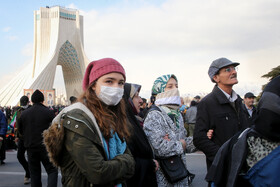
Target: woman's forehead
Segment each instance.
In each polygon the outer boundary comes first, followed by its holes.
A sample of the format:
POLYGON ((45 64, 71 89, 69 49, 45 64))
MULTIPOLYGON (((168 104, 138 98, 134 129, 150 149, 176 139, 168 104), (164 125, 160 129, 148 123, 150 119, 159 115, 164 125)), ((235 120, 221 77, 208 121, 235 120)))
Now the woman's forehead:
POLYGON ((106 74, 100 77, 100 78, 105 79, 109 79, 120 80, 124 80, 124 77, 121 73, 113 72, 112 73, 106 74))

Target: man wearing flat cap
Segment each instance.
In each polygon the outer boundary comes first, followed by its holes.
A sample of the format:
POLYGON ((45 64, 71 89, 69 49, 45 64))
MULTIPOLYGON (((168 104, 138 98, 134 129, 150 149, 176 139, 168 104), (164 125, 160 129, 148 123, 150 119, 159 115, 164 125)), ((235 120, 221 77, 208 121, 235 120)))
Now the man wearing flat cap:
POLYGON ((219 148, 229 139, 236 133, 241 130, 245 129, 247 126, 243 112, 241 111, 242 101, 239 95, 236 94, 232 87, 238 83, 236 67, 239 63, 230 61, 226 58, 220 58, 213 61, 209 68, 208 73, 211 80, 215 84, 214 88, 211 93, 202 99, 198 105, 197 114, 196 124, 194 134, 194 144, 199 150, 203 151, 206 156, 207 171, 211 165, 214 158, 219 148))
POLYGON ((254 101, 256 97, 253 93, 249 92, 245 94, 242 106, 242 111, 243 109, 244 115, 246 116, 247 124, 248 122, 249 126, 252 126, 253 125, 255 118, 256 120, 257 114, 256 107, 254 105, 254 101))
POLYGON ((54 113, 47 108, 47 107, 43 105, 44 100, 44 96, 42 92, 37 90, 31 95, 31 101, 33 102, 33 106, 23 111, 18 121, 18 127, 19 133, 24 136, 24 145, 27 150, 28 160, 29 167, 31 176, 31 187, 42 187, 41 176, 41 163, 42 163, 48 175, 48 186, 56 187, 57 185, 58 170, 53 166, 49 159, 48 154, 45 147, 43 143, 43 138, 42 134, 44 130, 48 129, 54 117, 54 113))

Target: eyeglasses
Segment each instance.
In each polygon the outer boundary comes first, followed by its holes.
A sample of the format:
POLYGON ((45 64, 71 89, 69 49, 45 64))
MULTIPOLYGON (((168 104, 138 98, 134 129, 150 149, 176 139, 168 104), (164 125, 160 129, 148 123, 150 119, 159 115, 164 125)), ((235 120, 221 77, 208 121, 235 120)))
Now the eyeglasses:
POLYGON ((233 70, 237 71, 239 69, 236 67, 230 66, 232 67, 225 68, 225 70, 224 71, 229 73, 233 71, 233 70))

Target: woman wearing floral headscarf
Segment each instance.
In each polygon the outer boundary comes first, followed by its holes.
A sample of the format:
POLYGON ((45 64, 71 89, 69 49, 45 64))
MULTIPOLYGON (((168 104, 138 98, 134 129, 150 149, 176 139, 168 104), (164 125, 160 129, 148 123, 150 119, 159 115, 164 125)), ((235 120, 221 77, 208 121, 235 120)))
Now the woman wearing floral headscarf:
MULTIPOLYGON (((179 108, 181 103, 180 96, 178 89, 178 84, 176 76, 168 74, 160 77, 155 80, 152 90, 153 93, 157 94, 155 104, 161 111, 153 110, 148 113, 144 122, 144 130, 154 150, 156 157, 168 157, 176 155, 180 156, 186 166, 186 158, 185 153, 188 146, 191 142, 193 138, 187 138, 187 133, 184 127, 183 119, 180 113, 179 108)), ((158 186, 188 186, 188 177, 174 184, 168 182, 160 168, 156 173, 158 186)))

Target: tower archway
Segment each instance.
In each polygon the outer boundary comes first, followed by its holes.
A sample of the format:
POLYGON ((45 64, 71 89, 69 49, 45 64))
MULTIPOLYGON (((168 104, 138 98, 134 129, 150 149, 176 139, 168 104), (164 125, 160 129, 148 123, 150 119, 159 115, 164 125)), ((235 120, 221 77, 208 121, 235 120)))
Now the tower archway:
POLYGON ((76 98, 81 91, 76 89, 81 85, 81 83, 83 78, 83 74, 77 51, 69 41, 67 40, 61 47, 59 51, 57 63, 57 65, 61 65, 65 86, 68 97, 72 96, 76 96, 76 98))

